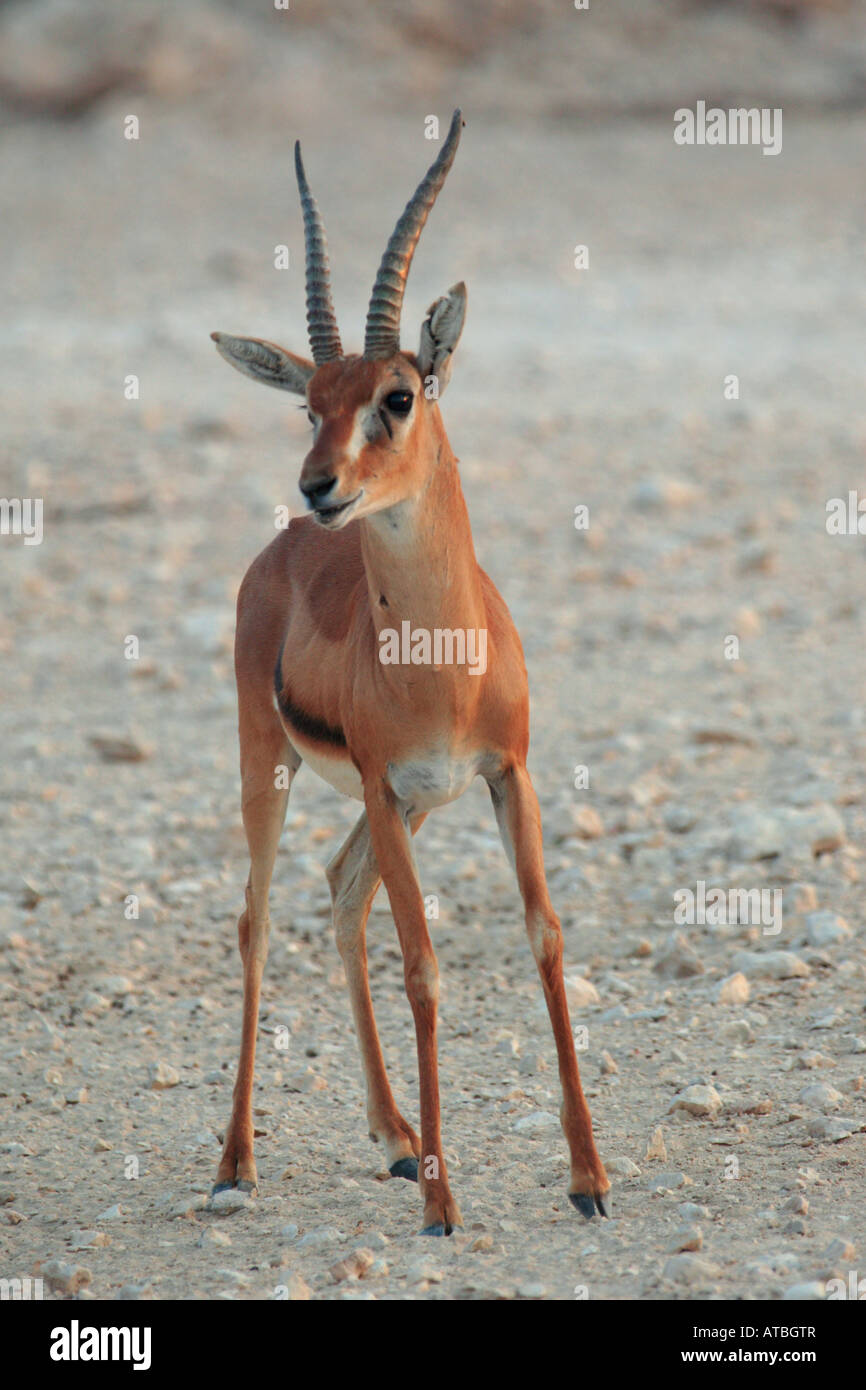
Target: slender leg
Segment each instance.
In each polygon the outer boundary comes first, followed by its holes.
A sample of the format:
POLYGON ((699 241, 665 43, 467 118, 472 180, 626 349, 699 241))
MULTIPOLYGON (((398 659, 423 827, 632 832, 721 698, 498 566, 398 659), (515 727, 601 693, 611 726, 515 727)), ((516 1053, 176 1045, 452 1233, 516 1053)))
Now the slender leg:
MULTIPOLYGON (((384 1144, 391 1175, 416 1181, 421 1148, 419 1137, 397 1109, 387 1076, 375 1020, 369 986, 365 937, 368 915, 381 879, 371 842, 366 811, 361 816, 348 838, 326 869, 333 902, 333 919, 337 944, 346 973, 355 1025, 365 1073, 369 1133, 373 1140, 384 1144)), ((423 823, 424 815, 413 818, 412 833, 423 823)))
POLYGON ((595 1205, 602 1216, 607 1215, 603 1198, 611 1187, 595 1146, 589 1109, 582 1088, 564 986, 562 966, 563 944, 560 924, 550 902, 544 872, 540 815, 537 800, 526 767, 513 767, 489 785, 505 850, 516 869, 530 941, 541 979, 556 1044, 563 1099, 560 1119, 571 1153, 570 1201, 585 1217, 592 1218, 595 1205))
POLYGON ((425 1205, 422 1234, 447 1235, 463 1225, 459 1209, 450 1191, 441 1142, 437 1047, 438 968, 428 929, 421 891, 415 868, 409 828, 388 785, 380 779, 365 780, 365 801, 374 854, 387 890, 403 955, 406 992, 414 1015, 419 1068, 421 1125, 421 1149, 418 1179, 425 1205))
POLYGON ((246 892, 246 905, 238 924, 239 947, 243 965, 244 991, 240 1055, 230 1122, 225 1135, 224 1147, 213 1192, 236 1186, 246 1191, 256 1191, 257 1173, 253 1150, 252 1092, 261 984, 268 951, 269 922, 268 893, 292 781, 301 761, 289 744, 272 708, 252 709, 241 700, 240 741, 241 745, 242 814, 250 855, 250 869, 246 892), (287 787, 276 788, 277 766, 288 768, 287 787))

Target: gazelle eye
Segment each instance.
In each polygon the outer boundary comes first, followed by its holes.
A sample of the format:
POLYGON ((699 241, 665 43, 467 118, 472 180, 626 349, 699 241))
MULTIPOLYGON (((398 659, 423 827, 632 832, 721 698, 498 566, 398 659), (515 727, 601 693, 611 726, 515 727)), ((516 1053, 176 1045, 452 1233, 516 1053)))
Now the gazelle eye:
POLYGON ((311 425, 315 425, 315 417, 312 412, 308 408, 307 413, 308 420, 311 425))
POLYGON ((384 404, 391 414, 400 417, 407 416, 412 407, 413 397, 411 391, 399 390, 390 393, 384 400, 384 404))

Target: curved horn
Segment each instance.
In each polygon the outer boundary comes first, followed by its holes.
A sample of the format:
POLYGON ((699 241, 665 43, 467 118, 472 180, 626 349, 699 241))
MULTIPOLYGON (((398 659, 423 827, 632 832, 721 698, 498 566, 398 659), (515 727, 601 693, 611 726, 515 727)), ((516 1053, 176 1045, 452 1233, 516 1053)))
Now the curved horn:
POLYGON ((330 271, 324 225, 317 205, 308 185, 301 156, 300 143, 295 144, 295 167, 304 220, 306 261, 306 302, 308 333, 314 362, 317 366, 343 356, 342 349, 330 288, 330 271))
POLYGON ((438 156, 419 185, 398 221, 389 241, 378 271, 370 300, 366 322, 364 354, 366 358, 381 359, 390 357, 399 350, 399 335, 401 311, 406 282, 415 248, 430 211, 441 189, 455 156, 463 124, 462 115, 459 109, 454 112, 448 134, 438 156))

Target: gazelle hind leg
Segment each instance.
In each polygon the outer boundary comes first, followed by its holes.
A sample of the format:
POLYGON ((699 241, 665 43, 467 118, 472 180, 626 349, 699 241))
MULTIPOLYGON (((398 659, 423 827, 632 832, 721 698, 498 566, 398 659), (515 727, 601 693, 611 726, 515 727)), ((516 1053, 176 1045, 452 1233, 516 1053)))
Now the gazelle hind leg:
MULTIPOLYGON (((346 974, 355 1026, 364 1069, 369 1133, 374 1142, 383 1142, 390 1175, 417 1181, 420 1141, 418 1135, 397 1109, 386 1072, 370 994, 366 950, 366 925, 371 907, 381 879, 371 843, 367 816, 364 812, 326 870, 332 898, 335 937, 346 974)), ((419 815, 412 823, 413 834, 425 817, 419 815)))
POLYGON ((611 1187, 596 1149, 589 1110, 582 1088, 565 993, 562 965, 563 946, 560 923, 550 903, 544 871, 540 815, 537 800, 526 767, 514 767, 489 785, 505 850, 515 868, 524 905, 527 930, 541 980, 556 1043, 563 1100, 560 1119, 570 1149, 571 1167, 569 1199, 586 1218, 592 1218, 596 1207, 602 1216, 607 1215, 604 1199, 611 1187))
POLYGON ((241 746, 242 816, 250 854, 250 868, 246 891, 246 904, 238 923, 239 947, 243 965, 243 1007, 241 1045, 231 1118, 225 1136, 223 1152, 213 1192, 233 1187, 255 1192, 258 1180, 253 1148, 252 1095, 261 983, 268 952, 269 922, 268 894, 277 850, 288 803, 289 789, 301 760, 289 743, 271 707, 267 717, 242 716, 240 728, 241 746), (286 768, 286 774, 278 780, 277 767, 286 768))

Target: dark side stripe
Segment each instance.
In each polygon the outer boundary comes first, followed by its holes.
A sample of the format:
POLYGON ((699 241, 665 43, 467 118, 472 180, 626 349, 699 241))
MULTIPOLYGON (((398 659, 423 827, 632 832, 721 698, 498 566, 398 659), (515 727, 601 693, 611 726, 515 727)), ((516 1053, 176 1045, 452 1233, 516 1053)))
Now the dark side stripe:
POLYGON ((274 686, 279 710, 288 723, 302 736, 314 741, 345 749, 347 745, 345 735, 340 727, 330 725, 307 712, 292 702, 287 688, 283 689, 282 674, 282 647, 277 660, 274 675, 274 686))

